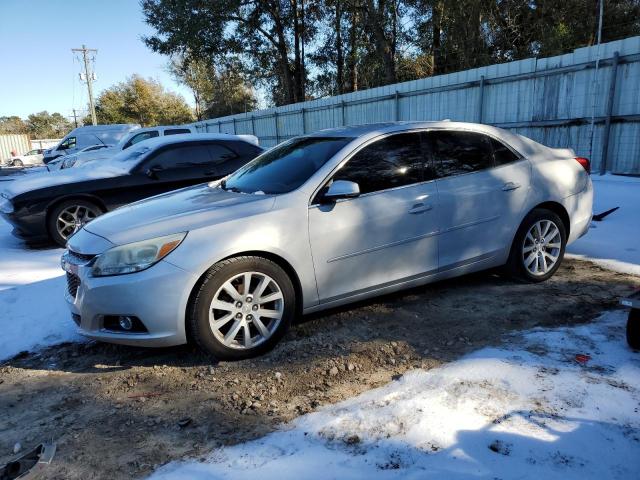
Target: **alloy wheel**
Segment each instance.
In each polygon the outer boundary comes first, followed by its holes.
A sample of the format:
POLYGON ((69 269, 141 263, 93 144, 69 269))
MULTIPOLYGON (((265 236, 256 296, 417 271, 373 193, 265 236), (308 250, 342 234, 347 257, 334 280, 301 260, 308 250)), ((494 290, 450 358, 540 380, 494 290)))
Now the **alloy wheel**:
POLYGON ((534 223, 525 236, 522 251, 522 260, 527 271, 534 276, 543 276, 553 269, 559 258, 562 245, 562 239, 560 231, 556 224, 550 220, 543 219, 534 223))
POLYGON ((73 234, 80 229, 87 223, 96 218, 100 213, 97 208, 93 208, 83 205, 71 205, 60 212, 56 221, 56 228, 61 237, 66 240, 73 234))
POLYGON ((209 323, 214 336, 227 347, 237 349, 248 349, 256 347, 272 336, 282 319, 284 312, 284 298, 281 288, 274 279, 263 273, 252 271, 238 274, 227 280, 218 290, 214 296, 209 309, 209 323))

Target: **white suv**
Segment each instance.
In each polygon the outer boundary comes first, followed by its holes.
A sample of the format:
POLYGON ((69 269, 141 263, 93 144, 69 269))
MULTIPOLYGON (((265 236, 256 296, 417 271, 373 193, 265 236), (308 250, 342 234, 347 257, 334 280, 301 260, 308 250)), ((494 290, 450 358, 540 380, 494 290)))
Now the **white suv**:
POLYGON ((191 126, 157 126, 152 127, 137 129, 124 136, 116 145, 109 148, 104 148, 96 151, 88 152, 82 152, 63 161, 61 169, 74 167, 78 167, 92 161, 105 159, 142 141, 161 136, 180 134, 197 133, 196 128, 191 126))

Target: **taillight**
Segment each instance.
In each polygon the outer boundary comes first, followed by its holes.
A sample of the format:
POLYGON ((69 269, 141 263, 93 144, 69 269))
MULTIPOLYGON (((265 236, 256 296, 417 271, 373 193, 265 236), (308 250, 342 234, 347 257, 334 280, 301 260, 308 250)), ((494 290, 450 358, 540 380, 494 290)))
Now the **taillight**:
POLYGON ((575 159, 585 170, 589 175, 591 173, 591 169, 590 160, 586 158, 582 157, 576 157, 575 159))

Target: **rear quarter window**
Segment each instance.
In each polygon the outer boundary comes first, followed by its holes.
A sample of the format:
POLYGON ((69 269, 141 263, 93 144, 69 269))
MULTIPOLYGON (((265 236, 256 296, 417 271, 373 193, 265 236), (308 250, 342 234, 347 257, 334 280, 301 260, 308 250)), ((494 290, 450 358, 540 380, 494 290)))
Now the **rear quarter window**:
POLYGON ((515 153, 508 147, 501 142, 492 138, 490 139, 493 150, 494 158, 495 165, 498 166, 508 164, 520 160, 521 157, 515 153))

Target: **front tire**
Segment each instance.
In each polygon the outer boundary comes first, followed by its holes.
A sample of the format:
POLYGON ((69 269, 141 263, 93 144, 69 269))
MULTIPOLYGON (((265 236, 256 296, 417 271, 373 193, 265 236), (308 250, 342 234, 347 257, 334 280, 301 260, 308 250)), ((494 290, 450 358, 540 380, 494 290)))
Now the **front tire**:
POLYGON ((540 208, 531 211, 522 222, 516 234, 512 245, 509 259, 506 266, 511 276, 528 282, 535 283, 547 280, 555 274, 561 263, 564 255, 567 239, 566 228, 561 218, 555 213, 549 210, 540 208))
POLYGON ((103 213, 99 206, 89 201, 80 199, 73 199, 62 202, 53 208, 48 215, 47 224, 48 229, 51 239, 60 246, 65 247, 69 237, 87 223, 103 213))
POLYGON ((22 161, 18 159, 14 159, 12 163, 12 166, 17 167, 23 167, 24 165, 22 161))
POLYGON ((285 271, 274 262, 262 257, 244 256, 227 259, 216 264, 207 272, 197 289, 189 306, 187 322, 190 335, 201 348, 220 360, 237 360, 260 355, 272 349, 288 330, 296 311, 295 291, 291 280, 285 271))

